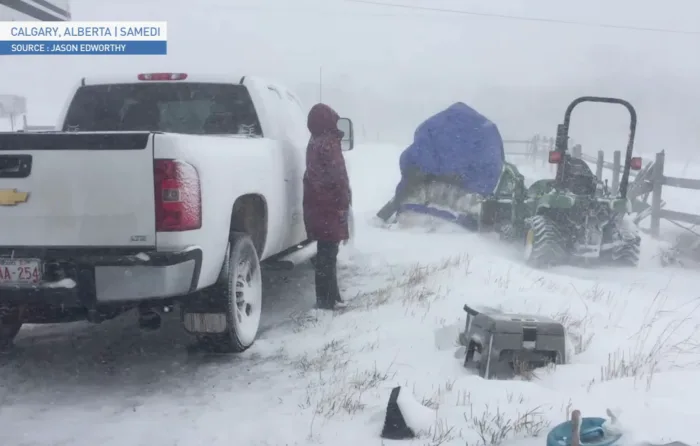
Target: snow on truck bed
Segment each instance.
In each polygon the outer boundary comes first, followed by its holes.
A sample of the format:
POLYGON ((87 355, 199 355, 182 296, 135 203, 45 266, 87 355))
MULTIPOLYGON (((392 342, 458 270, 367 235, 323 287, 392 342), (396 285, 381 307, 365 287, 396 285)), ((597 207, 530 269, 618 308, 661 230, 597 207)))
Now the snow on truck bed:
POLYGON ((402 148, 363 144, 347 154, 353 185, 357 225, 355 242, 342 250, 340 276, 352 309, 344 314, 320 313, 310 309, 314 301, 311 269, 303 267, 288 277, 268 276, 268 284, 266 319, 260 340, 246 353, 237 357, 204 355, 190 350, 175 317, 159 333, 139 333, 131 316, 97 326, 34 327, 21 335, 15 357, 0 359, 0 438, 2 444, 131 445, 334 445, 381 444, 379 437, 390 388, 400 384, 428 408, 421 439, 404 444, 437 445, 491 444, 493 439, 519 445, 542 445, 549 426, 561 422, 574 407, 591 416, 604 416, 606 407, 618 411, 623 427, 635 438, 652 441, 696 441, 691 429, 698 415, 693 403, 700 397, 697 338, 699 277, 691 272, 658 268, 644 240, 644 258, 638 270, 556 268, 545 273, 522 266, 511 250, 487 238, 448 229, 432 233, 380 229, 373 220, 374 213, 391 196, 399 175, 397 158, 402 148), (455 339, 464 326, 464 303, 496 306, 511 311, 539 312, 556 317, 567 325, 573 357, 571 363, 537 371, 526 380, 488 382, 464 370, 455 339))

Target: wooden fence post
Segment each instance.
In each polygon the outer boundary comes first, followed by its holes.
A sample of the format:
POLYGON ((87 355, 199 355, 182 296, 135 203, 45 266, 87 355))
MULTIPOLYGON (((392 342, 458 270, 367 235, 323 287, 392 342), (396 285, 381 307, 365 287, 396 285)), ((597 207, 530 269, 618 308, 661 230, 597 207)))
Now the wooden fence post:
POLYGON ((596 166, 596 176, 600 182, 601 181, 602 181, 603 174, 604 160, 604 152, 601 150, 598 151, 596 166))
POLYGON ((665 151, 662 151, 656 154, 656 159, 653 166, 652 179, 652 183, 653 187, 652 192, 651 215, 650 229, 653 237, 658 237, 660 233, 660 215, 662 199, 662 188, 664 180, 664 171, 665 151))
POLYGON ((615 150, 613 156, 613 168, 612 187, 612 191, 615 195, 618 191, 621 172, 621 153, 619 150, 615 150))
POLYGON ((537 160, 540 155, 539 150, 539 135, 535 135, 530 143, 531 145, 531 157, 533 164, 536 164, 537 160))
POLYGON ((572 156, 575 158, 580 159, 582 154, 582 148, 580 144, 577 144, 573 146, 572 151, 572 156))

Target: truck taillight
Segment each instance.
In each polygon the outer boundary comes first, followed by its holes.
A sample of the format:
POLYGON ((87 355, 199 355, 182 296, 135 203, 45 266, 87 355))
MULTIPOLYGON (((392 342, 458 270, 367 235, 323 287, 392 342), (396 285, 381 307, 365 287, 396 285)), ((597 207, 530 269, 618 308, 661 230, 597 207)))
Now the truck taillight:
POLYGON ((174 232, 200 229, 202 224, 201 191, 199 175, 195 167, 182 161, 169 159, 156 159, 154 163, 156 232, 174 232))

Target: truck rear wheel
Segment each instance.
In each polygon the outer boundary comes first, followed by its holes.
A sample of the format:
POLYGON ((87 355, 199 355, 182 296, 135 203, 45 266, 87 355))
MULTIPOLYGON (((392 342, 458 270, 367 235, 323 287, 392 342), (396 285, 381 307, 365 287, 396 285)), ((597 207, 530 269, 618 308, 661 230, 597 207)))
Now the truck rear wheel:
POLYGON ((198 335, 198 339, 206 346, 222 353, 240 353, 252 346, 257 336, 260 323, 262 306, 262 283, 261 268, 257 250, 250 236, 242 233, 233 233, 230 239, 227 257, 224 264, 224 279, 215 288, 212 293, 225 315, 227 324, 225 332, 216 334, 198 335))
POLYGON ((559 229, 554 222, 545 216, 539 215, 527 219, 525 227, 526 235, 524 250, 524 259, 528 265, 539 268, 544 268, 562 263, 565 258, 564 240, 559 229))

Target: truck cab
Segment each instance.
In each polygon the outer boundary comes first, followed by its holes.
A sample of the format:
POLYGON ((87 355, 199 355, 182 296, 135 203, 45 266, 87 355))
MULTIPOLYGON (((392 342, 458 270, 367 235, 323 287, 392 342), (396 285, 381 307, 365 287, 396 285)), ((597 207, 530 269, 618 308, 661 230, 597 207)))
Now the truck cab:
MULTIPOLYGON (((6 309, 0 323, 13 328, 26 322, 86 319, 101 322, 134 307, 151 318, 153 308, 180 304, 186 330, 230 352, 246 350, 255 339, 261 311, 260 262, 280 260, 301 247, 309 247, 302 217, 303 178, 309 133, 306 124, 306 110, 296 95, 285 87, 256 77, 194 75, 187 73, 144 73, 131 76, 81 79, 61 113, 56 133, 0 133, 0 274, 0 306, 6 309), (243 263, 249 270, 245 276, 250 302, 239 302, 238 280, 243 263)), ((353 128, 351 121, 343 118, 342 126, 353 128)))

